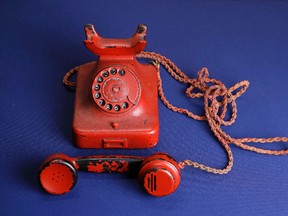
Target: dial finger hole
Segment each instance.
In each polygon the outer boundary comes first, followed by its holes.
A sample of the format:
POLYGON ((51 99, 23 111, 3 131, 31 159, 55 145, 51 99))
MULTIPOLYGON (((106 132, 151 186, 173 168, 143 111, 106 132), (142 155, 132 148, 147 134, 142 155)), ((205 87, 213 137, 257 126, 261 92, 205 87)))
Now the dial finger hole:
POLYGON ((120 106, 119 105, 115 105, 114 108, 115 111, 119 111, 120 110, 120 106))
POLYGON ((124 76, 125 75, 125 71, 122 69, 120 69, 118 73, 119 73, 120 76, 124 76))
POLYGON ((108 104, 105 106, 106 110, 111 110, 112 109, 112 105, 110 104, 108 104))
POLYGON ((102 96, 101 95, 99 92, 96 92, 94 95, 95 98, 98 99, 102 96))
POLYGON ((99 83, 102 83, 103 81, 103 77, 99 76, 97 79, 98 84, 99 83))
POLYGON ((125 102, 123 103, 122 103, 121 107, 124 109, 128 108, 128 104, 129 103, 125 102))
POLYGON ((108 71, 104 71, 102 74, 103 77, 108 77, 109 76, 109 72, 108 71))
POLYGON ((117 71, 115 68, 111 68, 113 69, 110 69, 110 73, 113 75, 114 75, 118 72, 117 71))
POLYGON ((98 84, 97 83, 94 87, 94 88, 96 91, 100 90, 100 85, 98 84))
POLYGON ((98 101, 98 103, 100 106, 104 106, 105 104, 105 100, 102 99, 98 101))

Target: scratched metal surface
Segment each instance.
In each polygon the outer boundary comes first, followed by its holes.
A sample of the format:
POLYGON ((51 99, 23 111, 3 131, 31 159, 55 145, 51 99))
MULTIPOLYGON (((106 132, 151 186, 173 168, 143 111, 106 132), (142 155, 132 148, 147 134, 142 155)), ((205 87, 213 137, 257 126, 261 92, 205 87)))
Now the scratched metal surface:
MULTIPOLYGON (((74 96, 74 92, 66 90, 61 82, 66 71, 76 66, 96 59, 83 45, 84 35, 83 26, 88 23, 93 23, 102 36, 121 38, 131 36, 139 23, 145 23, 148 27, 148 45, 146 49, 163 54, 172 60, 191 77, 195 77, 198 70, 204 66, 208 67, 211 77, 221 80, 228 86, 245 79, 249 80, 251 84, 247 92, 237 100, 239 113, 236 123, 225 131, 235 137, 255 137, 288 136, 288 86, 288 39, 288 1, 146 1, 2 1, 0 9, 0 77, 0 143, 1 147, 0 180, 0 215, 170 215, 288 215, 287 156, 276 157, 256 154, 232 146, 235 159, 233 170, 227 175, 218 176, 187 167, 182 173, 182 181, 178 190, 172 195, 162 198, 149 197, 139 186, 136 178, 123 174, 103 174, 79 173, 78 183, 71 193, 63 196, 50 196, 41 191, 36 179, 38 169, 43 160, 50 154, 61 152, 71 156, 81 156, 99 154, 149 155, 159 151, 167 152, 178 160, 189 158, 213 166, 221 168, 226 164, 226 157, 220 145, 213 136, 205 122, 197 122, 179 114, 172 113, 159 100, 160 122, 160 142, 155 148, 144 150, 86 150, 76 148, 73 144, 71 130, 74 96)), ((161 69, 166 94, 170 101, 176 105, 188 108, 197 113, 203 113, 201 101, 194 101, 185 97, 185 86, 178 83, 170 77, 161 69)), ((264 146, 275 149, 288 148, 287 144, 272 145, 264 146)))

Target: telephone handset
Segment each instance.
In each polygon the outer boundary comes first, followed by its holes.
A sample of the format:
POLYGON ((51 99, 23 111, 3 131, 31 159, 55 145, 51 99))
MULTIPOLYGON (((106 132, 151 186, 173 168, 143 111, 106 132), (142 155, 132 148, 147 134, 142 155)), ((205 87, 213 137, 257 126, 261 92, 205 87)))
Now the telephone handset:
POLYGON ((140 64, 136 59, 136 55, 140 53, 145 47, 147 43, 146 38, 147 26, 140 24, 132 38, 124 39, 108 39, 100 37, 92 24, 84 26, 87 39, 84 42, 87 48, 93 53, 99 56, 98 61, 87 65, 81 66, 78 71, 73 122, 73 129, 75 137, 75 142, 78 147, 85 148, 149 148, 154 146, 158 143, 159 129, 158 106, 157 79, 157 68, 150 64, 140 64))
POLYGON ((54 154, 47 158, 41 167, 39 175, 39 180, 42 187, 47 193, 58 195, 66 193, 72 190, 77 181, 78 175, 78 171, 85 171, 97 173, 115 173, 134 172, 138 173, 139 180, 142 185, 148 194, 155 196, 164 196, 173 193, 178 187, 180 183, 180 168, 177 162, 170 156, 164 153, 156 153, 146 158, 138 156, 123 156, 119 155, 109 156, 93 156, 72 158, 63 154, 54 154))

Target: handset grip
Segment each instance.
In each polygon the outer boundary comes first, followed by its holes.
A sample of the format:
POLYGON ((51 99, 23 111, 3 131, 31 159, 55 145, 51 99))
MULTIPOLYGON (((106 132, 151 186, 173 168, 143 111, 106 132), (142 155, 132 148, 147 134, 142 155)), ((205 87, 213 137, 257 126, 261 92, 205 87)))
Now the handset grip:
POLYGON ((77 169, 81 171, 85 171, 98 173, 102 173, 104 172, 109 173, 118 172, 116 173, 131 172, 138 171, 145 157, 127 156, 113 155, 115 156, 98 156, 80 157, 75 159, 75 163, 78 165, 77 169))

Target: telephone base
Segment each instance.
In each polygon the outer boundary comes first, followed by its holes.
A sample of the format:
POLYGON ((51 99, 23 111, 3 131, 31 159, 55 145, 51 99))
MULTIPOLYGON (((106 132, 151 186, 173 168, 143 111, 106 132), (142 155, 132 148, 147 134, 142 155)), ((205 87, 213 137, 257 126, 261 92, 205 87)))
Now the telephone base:
MULTIPOLYGON (((140 99, 136 105, 124 113, 112 113, 106 112, 98 107, 91 95, 91 82, 104 66, 105 68, 107 65, 100 62, 92 63, 81 66, 78 71, 76 92, 74 109, 73 128, 76 147, 85 148, 149 148, 154 146, 158 143, 159 131, 158 102, 157 81, 157 69, 153 66, 148 64, 144 65, 134 59, 133 63, 120 61, 118 65, 129 68, 129 70, 138 72, 137 76, 139 80, 141 89, 140 99)), ((113 61, 113 65, 117 65, 117 62, 113 61)))

